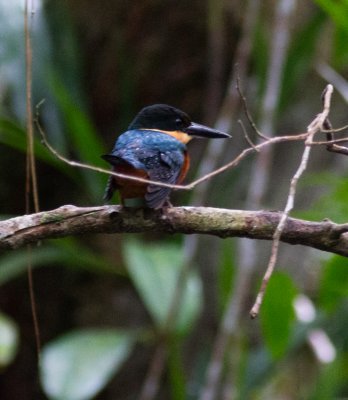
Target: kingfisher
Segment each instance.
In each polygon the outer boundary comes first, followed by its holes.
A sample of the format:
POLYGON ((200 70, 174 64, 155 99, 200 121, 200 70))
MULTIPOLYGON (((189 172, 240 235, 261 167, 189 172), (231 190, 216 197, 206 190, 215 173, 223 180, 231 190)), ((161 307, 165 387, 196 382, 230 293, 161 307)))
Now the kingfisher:
MULTIPOLYGON (((102 155, 103 159, 110 163, 112 171, 132 176, 170 184, 180 184, 185 177, 190 165, 190 160, 186 145, 193 137, 214 138, 230 138, 230 135, 200 124, 194 123, 186 113, 174 107, 164 104, 155 104, 144 108, 139 112, 129 126, 126 132, 122 133, 117 139, 113 149, 110 154, 102 155)), ((159 209, 170 205, 169 198, 171 188, 126 179, 110 175, 104 195, 104 201, 110 200, 117 189, 119 191, 122 205, 125 206, 127 199, 141 198, 145 202, 145 206, 152 209, 159 209)))

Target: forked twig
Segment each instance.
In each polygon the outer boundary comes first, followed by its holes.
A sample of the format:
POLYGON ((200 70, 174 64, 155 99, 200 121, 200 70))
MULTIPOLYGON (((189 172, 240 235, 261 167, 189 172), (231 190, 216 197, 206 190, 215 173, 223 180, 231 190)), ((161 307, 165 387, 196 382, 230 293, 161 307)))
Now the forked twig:
POLYGON ((213 171, 201 177, 186 185, 175 185, 166 183, 119 173, 102 168, 83 163, 69 159, 62 155, 49 143, 45 133, 39 121, 38 114, 38 109, 42 103, 42 102, 37 105, 37 108, 35 122, 39 131, 43 145, 57 158, 63 162, 71 166, 94 171, 101 173, 118 177, 128 180, 157 185, 157 186, 166 187, 177 190, 191 190, 199 184, 223 172, 236 166, 250 153, 256 150, 257 151, 266 146, 273 144, 291 141, 301 141, 306 139, 309 133, 302 133, 294 135, 280 136, 266 139, 264 142, 245 149, 236 157, 232 161, 213 171))
POLYGON ((243 132, 245 138, 248 143, 255 151, 259 152, 260 150, 255 147, 255 145, 250 138, 244 125, 242 121, 243 120, 238 120, 238 124, 240 125, 243 132))
POLYGON ((327 140, 331 143, 328 143, 326 147, 328 151, 345 155, 348 155, 348 148, 343 146, 340 146, 335 143, 337 143, 334 139, 334 130, 332 129, 332 125, 329 119, 327 118, 326 118, 323 124, 323 126, 325 129, 327 140))
POLYGON ((242 101, 243 109, 247 119, 250 125, 256 133, 260 137, 265 140, 269 140, 270 138, 259 131, 250 113, 247 103, 246 98, 243 93, 241 89, 240 80, 239 76, 237 73, 236 83, 236 87, 239 95, 242 101))
POLYGON ((333 86, 328 84, 324 91, 323 96, 324 103, 323 110, 310 124, 307 129, 307 138, 305 142, 305 148, 298 168, 291 181, 289 193, 286 205, 281 218, 273 236, 273 240, 270 259, 255 302, 250 312, 250 316, 254 318, 258 315, 269 280, 271 278, 277 259, 280 240, 283 231, 289 214, 293 207, 295 198, 297 185, 298 181, 306 169, 307 167, 309 157, 312 146, 313 138, 316 133, 322 131, 327 120, 330 109, 331 98, 333 91, 333 86))
MULTIPOLYGON (((258 315, 268 282, 273 272, 277 260, 280 238, 289 214, 293 207, 296 192, 297 182, 306 169, 311 149, 314 144, 313 138, 316 133, 325 131, 328 135, 332 135, 331 125, 329 122, 328 117, 333 89, 332 85, 328 85, 324 92, 324 105, 323 110, 312 122, 307 128, 307 132, 295 135, 285 136, 279 136, 268 138, 261 134, 261 136, 265 141, 256 145, 249 143, 251 147, 244 150, 234 159, 230 162, 219 168, 209 173, 187 185, 173 185, 164 183, 117 173, 101 168, 92 166, 78 162, 69 160, 65 157, 59 154, 48 142, 44 132, 36 118, 36 123, 42 138, 43 142, 50 151, 54 155, 64 162, 72 166, 88 169, 103 173, 120 177, 125 179, 154 184, 160 186, 169 187, 173 189, 190 190, 200 183, 205 181, 239 164, 240 161, 253 151, 258 151, 262 148, 271 144, 292 141, 305 141, 305 148, 301 160, 300 165, 291 181, 287 202, 280 221, 274 233, 270 260, 254 305, 249 313, 253 319, 258 315)), ((342 148, 341 152, 346 151, 348 155, 348 149, 342 148)), ((339 146, 325 143, 328 146, 339 146)))

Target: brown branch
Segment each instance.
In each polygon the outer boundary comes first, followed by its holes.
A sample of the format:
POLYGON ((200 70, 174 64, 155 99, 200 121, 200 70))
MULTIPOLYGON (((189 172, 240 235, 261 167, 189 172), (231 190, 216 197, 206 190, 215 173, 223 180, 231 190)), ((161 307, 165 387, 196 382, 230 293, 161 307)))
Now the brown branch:
MULTIPOLYGON (((41 240, 85 234, 98 233, 130 233, 153 232, 195 234, 208 234, 223 238, 232 237, 247 237, 245 238, 271 240, 282 216, 282 212, 229 210, 207 207, 177 207, 169 208, 164 212, 147 209, 123 209, 119 206, 81 207, 66 205, 54 210, 16 217, 0 222, 0 249, 15 249, 41 240)), ((307 246, 348 257, 348 224, 336 224, 330 221, 314 222, 291 218, 287 218, 281 237, 282 242, 307 246)))
POLYGON ((333 144, 333 145, 329 147, 328 145, 327 149, 328 151, 345 155, 348 155, 348 148, 343 146, 338 146, 340 145, 333 144))

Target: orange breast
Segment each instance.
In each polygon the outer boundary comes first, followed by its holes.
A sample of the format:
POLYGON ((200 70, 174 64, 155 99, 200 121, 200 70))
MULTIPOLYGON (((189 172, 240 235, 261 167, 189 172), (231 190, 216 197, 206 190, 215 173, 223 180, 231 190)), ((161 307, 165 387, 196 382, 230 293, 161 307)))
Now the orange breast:
POLYGON ((179 177, 177 181, 177 184, 181 184, 181 183, 184 179, 185 178, 190 166, 190 158, 187 152, 185 154, 184 163, 180 173, 179 177))
MULTIPOLYGON (((145 196, 147 187, 147 184, 140 182, 127 180, 123 178, 114 177, 115 181, 120 193, 122 199, 128 199, 141 198, 145 196)), ((137 169, 128 164, 114 166, 113 170, 116 172, 129 175, 140 178, 149 179, 149 177, 145 170, 137 169)), ((184 179, 186 175, 190 165, 190 159, 188 154, 186 152, 185 156, 184 163, 179 176, 175 184, 180 184, 184 179)))
MULTIPOLYGON (((122 178, 115 177, 115 180, 120 192, 121 198, 126 199, 139 198, 145 196, 147 184, 140 182, 127 180, 122 178)), ((115 172, 117 172, 141 178, 147 179, 149 178, 145 170, 136 169, 130 165, 124 164, 126 165, 119 165, 116 167, 114 167, 115 172)))

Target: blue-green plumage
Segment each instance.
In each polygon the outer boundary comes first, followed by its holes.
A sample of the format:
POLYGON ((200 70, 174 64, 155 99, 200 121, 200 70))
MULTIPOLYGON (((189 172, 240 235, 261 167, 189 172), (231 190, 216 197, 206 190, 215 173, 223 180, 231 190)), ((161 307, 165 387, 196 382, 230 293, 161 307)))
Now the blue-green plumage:
MULTIPOLYGON (((225 138, 230 136, 211 128, 192 122, 187 114, 173 107, 161 103, 143 108, 129 126, 127 131, 119 136, 111 153, 102 157, 112 165, 113 171, 132 176, 170 184, 179 184, 184 178, 189 166, 189 158, 187 153, 186 144, 192 136, 198 136, 210 138, 225 138)), ((145 199, 146 206, 152 208, 161 208, 167 202, 171 189, 153 184, 148 184, 118 177, 110 176, 104 198, 109 201, 116 189, 120 191, 122 203, 125 199, 141 197, 145 199)))
MULTIPOLYGON (((179 176, 184 163, 186 151, 186 145, 173 137, 161 132, 149 130, 129 130, 122 134, 118 139, 111 153, 106 158, 116 169, 123 164, 128 164, 138 170, 142 170, 146 172, 150 180, 173 184, 177 182, 179 176)), ((158 208, 168 196, 172 189, 154 185, 149 185, 145 197, 147 206, 151 208, 158 208)), ((116 185, 110 180, 106 194, 107 199, 111 197, 116 185)))
POLYGON ((129 163, 135 168, 149 170, 151 170, 163 164, 163 165, 177 169, 181 169, 184 159, 183 155, 186 150, 186 145, 173 137, 161 132, 150 130, 129 130, 122 134, 118 139, 111 153, 112 156, 118 157, 129 163))

